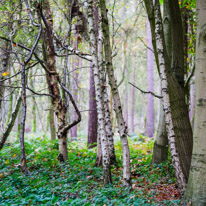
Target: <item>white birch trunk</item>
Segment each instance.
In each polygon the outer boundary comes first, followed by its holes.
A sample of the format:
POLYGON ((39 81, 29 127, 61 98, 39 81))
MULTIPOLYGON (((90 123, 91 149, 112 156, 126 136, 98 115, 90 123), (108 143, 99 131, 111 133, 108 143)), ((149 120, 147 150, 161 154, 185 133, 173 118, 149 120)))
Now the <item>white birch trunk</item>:
POLYGON ((111 87, 114 104, 118 126, 121 141, 123 156, 123 177, 125 186, 131 186, 131 179, 130 160, 130 154, 128 142, 127 137, 127 127, 124 121, 122 110, 122 107, 116 81, 114 74, 114 72, 112 62, 112 56, 110 41, 109 27, 107 13, 105 2, 104 0, 100 0, 100 5, 102 20, 102 29, 104 37, 105 61, 106 59, 106 69, 109 80, 109 83, 111 87))
POLYGON ((159 0, 155 0, 155 25, 156 43, 159 62, 159 65, 161 82, 163 101, 163 107, 165 114, 165 122, 168 135, 168 139, 172 158, 172 162, 174 167, 176 176, 180 191, 182 193, 184 192, 186 185, 185 178, 181 168, 180 165, 179 157, 176 149, 175 142, 175 136, 174 129, 171 112, 169 95, 168 90, 168 74, 166 70, 166 69, 168 65, 166 53, 167 53, 165 48, 163 36, 163 31, 161 15, 160 10, 159 0))
POLYGON ((98 48, 98 52, 99 70, 100 76, 103 93, 103 100, 105 120, 105 126, 107 135, 109 150, 111 164, 116 162, 115 152, 114 145, 114 141, 113 134, 111 117, 109 105, 109 100, 107 88, 107 83, 105 75, 104 75, 106 71, 105 70, 103 66, 103 35, 101 27, 99 30, 98 48))
POLYGON ((95 37, 94 27, 93 12, 93 0, 88 0, 88 16, 89 28, 90 38, 91 48, 92 58, 94 73, 95 90, 96 94, 97 110, 98 114, 99 130, 99 135, 101 135, 102 155, 103 175, 104 180, 104 184, 106 184, 111 183, 111 179, 110 160, 108 144, 108 143, 105 125, 104 107, 103 104, 103 97, 101 85, 101 81, 99 71, 98 65, 97 48, 97 43, 95 37))

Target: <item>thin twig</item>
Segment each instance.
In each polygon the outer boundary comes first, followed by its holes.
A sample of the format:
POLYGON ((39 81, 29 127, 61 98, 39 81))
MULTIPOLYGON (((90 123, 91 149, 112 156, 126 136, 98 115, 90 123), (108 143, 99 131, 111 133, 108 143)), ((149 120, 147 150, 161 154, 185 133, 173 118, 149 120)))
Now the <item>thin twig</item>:
POLYGON ((144 94, 150 94, 157 98, 161 99, 163 97, 158 95, 157 95, 150 91, 144 91, 130 82, 128 82, 128 83, 140 91, 144 94))

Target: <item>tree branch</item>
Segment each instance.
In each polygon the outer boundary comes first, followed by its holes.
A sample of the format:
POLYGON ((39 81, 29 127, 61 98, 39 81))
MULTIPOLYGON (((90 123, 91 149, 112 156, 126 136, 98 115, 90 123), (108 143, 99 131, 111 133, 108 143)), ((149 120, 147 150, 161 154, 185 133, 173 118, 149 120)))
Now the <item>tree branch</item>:
POLYGON ((163 97, 158 95, 157 95, 150 91, 144 91, 130 82, 128 82, 128 83, 140 91, 144 94, 150 94, 157 98, 161 99, 163 97))

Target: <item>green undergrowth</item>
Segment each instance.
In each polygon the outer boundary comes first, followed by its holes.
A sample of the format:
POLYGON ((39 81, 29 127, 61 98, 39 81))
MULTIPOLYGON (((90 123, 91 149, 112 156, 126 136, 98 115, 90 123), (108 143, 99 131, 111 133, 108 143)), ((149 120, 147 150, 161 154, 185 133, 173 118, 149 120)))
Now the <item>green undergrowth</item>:
POLYGON ((173 205, 179 202, 178 198, 166 198, 172 195, 168 191, 168 186, 175 183, 174 172, 170 163, 166 163, 156 166, 151 166, 151 152, 153 144, 153 140, 145 141, 143 137, 129 138, 131 154, 132 186, 131 192, 123 186, 122 177, 122 166, 121 145, 119 140, 115 141, 116 154, 117 158, 117 164, 112 167, 112 176, 113 184, 103 187, 102 168, 94 166, 96 155, 95 149, 88 150, 85 143, 73 142, 68 144, 69 154, 69 160, 61 164, 57 162, 58 149, 58 141, 50 141, 46 138, 35 138, 33 137, 26 140, 25 144, 27 157, 27 164, 31 174, 28 177, 23 174, 18 166, 20 157, 20 144, 16 142, 6 145, 0 153, 0 205, 70 205, 83 206, 96 205, 111 206, 115 205, 119 206, 132 205, 173 205), (161 193, 165 188, 166 196, 162 198, 161 193), (163 188, 160 192, 159 187, 163 188))

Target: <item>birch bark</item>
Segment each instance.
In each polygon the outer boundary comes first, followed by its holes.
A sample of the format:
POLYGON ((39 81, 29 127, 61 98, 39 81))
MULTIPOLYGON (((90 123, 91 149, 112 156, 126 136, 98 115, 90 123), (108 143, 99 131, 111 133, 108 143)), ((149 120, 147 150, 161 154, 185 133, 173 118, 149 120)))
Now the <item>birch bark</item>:
POLYGON ((97 110, 98 114, 99 130, 99 135, 101 135, 102 157, 103 173, 104 183, 105 185, 109 183, 111 183, 111 177, 110 160, 108 144, 108 142, 105 125, 105 119, 103 101, 103 95, 101 82, 98 65, 97 46, 97 42, 95 38, 94 26, 93 13, 93 0, 88 0, 88 18, 89 26, 90 40, 91 46, 92 60, 94 72, 95 91, 96 93, 97 110))
POLYGON ((114 107, 115 109, 118 126, 119 132, 121 138, 121 142, 123 155, 123 174, 124 184, 127 186, 131 186, 131 180, 130 159, 130 154, 128 142, 127 137, 127 127, 124 121, 123 115, 122 112, 122 108, 116 80, 115 79, 113 67, 112 62, 112 55, 110 42, 109 25, 107 14, 107 12, 106 5, 104 0, 100 0, 100 5, 102 21, 102 28, 104 39, 105 61, 106 59, 106 69, 109 81, 110 87, 111 85, 112 94, 114 102, 114 107))
MULTIPOLYGON (((170 101, 171 115, 174 127, 174 130, 176 138, 176 144, 180 161, 181 167, 183 171, 186 180, 186 182, 188 178, 192 152, 192 132, 190 123, 189 119, 188 110, 187 106, 185 102, 185 94, 178 79, 176 74, 178 70, 178 69, 175 70, 176 72, 174 76, 173 69, 170 65, 170 58, 167 58, 167 66, 166 68, 168 84, 169 89, 168 90, 170 98, 170 101)), ((151 0, 144 0, 149 17, 151 28, 154 28, 155 22, 158 23, 154 15, 155 14, 154 9, 153 1, 151 0)), ((153 41, 153 45, 155 53, 155 56, 158 69, 160 64, 158 59, 157 56, 157 46, 155 41, 153 41)), ((156 35, 155 31, 152 31, 153 40, 154 39, 156 35)), ((173 54, 177 48, 178 47, 174 47, 173 50, 173 54)), ((179 64, 173 64, 177 66, 179 64)), ((164 40, 163 38, 163 42, 164 44, 164 40)), ((170 54, 166 56, 170 56, 170 54)), ((176 59, 175 62, 177 62, 176 59)))
POLYGON ((107 87, 107 83, 105 73, 106 73, 105 69, 103 65, 103 35, 101 27, 99 30, 98 47, 98 52, 99 70, 101 83, 102 87, 103 97, 104 113, 105 117, 105 125, 108 142, 110 159, 110 163, 112 164, 116 162, 116 158, 115 154, 114 143, 113 133, 111 117, 110 110, 109 104, 110 105, 107 87))
MULTIPOLYGON (((172 82, 175 82, 175 80, 172 75, 172 74, 168 72, 169 70, 169 65, 166 48, 164 43, 164 39, 162 23, 160 8, 159 1, 155 0, 154 6, 155 18, 155 35, 157 52, 159 63, 160 76, 161 80, 161 84, 163 100, 163 107, 165 114, 165 120, 168 137, 170 148, 172 158, 172 162, 174 167, 176 176, 180 191, 182 193, 184 192, 186 185, 186 181, 184 175, 180 166, 180 162, 178 153, 176 149, 175 140, 174 124, 173 122, 170 105, 170 98, 168 90, 169 84, 171 85, 172 82)), ((145 3, 146 3, 150 2, 146 0, 145 3)))

